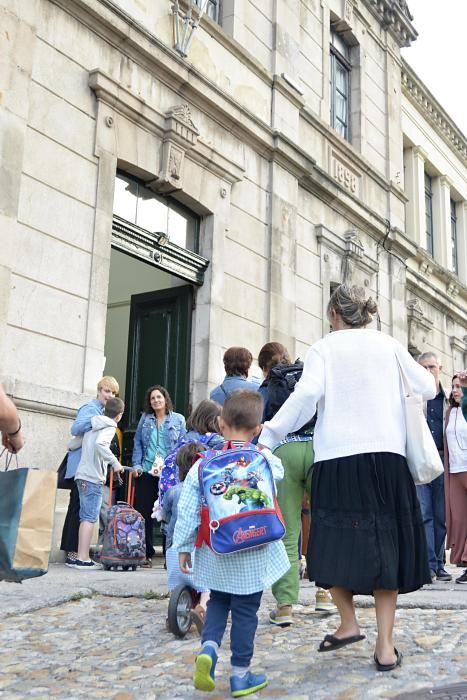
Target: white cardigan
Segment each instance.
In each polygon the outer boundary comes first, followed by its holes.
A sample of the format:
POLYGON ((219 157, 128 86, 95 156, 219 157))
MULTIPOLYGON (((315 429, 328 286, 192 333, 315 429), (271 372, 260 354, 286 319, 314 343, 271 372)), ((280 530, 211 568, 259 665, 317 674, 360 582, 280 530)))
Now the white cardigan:
POLYGON ((436 396, 435 380, 431 373, 417 363, 397 340, 379 331, 370 329, 346 329, 333 332, 317 342, 307 352, 302 376, 294 391, 271 421, 265 423, 258 442, 272 448, 289 433, 299 429, 318 411, 314 437, 315 462, 362 453, 389 452, 405 456, 406 435, 402 387, 396 354, 414 392, 428 401, 436 396))

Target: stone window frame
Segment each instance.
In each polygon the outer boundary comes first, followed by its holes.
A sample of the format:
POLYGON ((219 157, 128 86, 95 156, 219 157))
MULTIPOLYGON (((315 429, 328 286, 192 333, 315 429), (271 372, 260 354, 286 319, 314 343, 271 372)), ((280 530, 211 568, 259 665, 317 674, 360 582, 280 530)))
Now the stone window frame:
POLYGON ((330 74, 329 78, 330 90, 330 124, 333 129, 346 140, 351 143, 351 118, 352 108, 351 104, 352 78, 351 49, 342 33, 337 31, 331 25, 330 44, 330 74), (338 91, 346 103, 346 120, 342 121, 336 114, 336 95, 338 91), (345 87, 343 93, 338 89, 336 77, 338 68, 342 70, 345 75, 345 87), (336 43, 340 43, 345 49, 345 55, 341 49, 336 43), (343 129, 343 133, 338 127, 339 124, 343 129))
POLYGON ((433 212, 433 177, 425 169, 424 174, 424 190, 425 212, 425 223, 426 245, 426 251, 434 258, 434 235, 433 212))
POLYGON ((206 3, 205 11, 205 15, 215 22, 221 25, 221 0, 194 0, 195 5, 200 7, 206 3))
POLYGON ((450 211, 451 233, 451 249, 452 253, 451 268, 452 272, 457 276, 459 272, 459 267, 458 260, 459 256, 458 247, 458 239, 457 216, 457 203, 451 196, 450 201, 450 211))

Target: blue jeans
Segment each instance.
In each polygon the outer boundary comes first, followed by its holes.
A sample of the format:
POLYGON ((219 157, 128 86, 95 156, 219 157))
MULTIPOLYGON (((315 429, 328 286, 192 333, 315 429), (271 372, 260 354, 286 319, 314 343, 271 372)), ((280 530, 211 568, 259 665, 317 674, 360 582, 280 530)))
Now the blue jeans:
POLYGON ((91 522, 97 522, 102 501, 102 484, 90 482, 82 479, 75 479, 79 495, 80 504, 79 517, 80 522, 84 521, 91 522))
POLYGON ((254 651, 254 640, 258 623, 257 614, 262 599, 262 591, 247 595, 233 594, 212 590, 207 605, 207 613, 202 635, 202 643, 209 641, 215 641, 220 647, 226 627, 229 611, 231 615, 231 633, 230 637, 231 655, 231 666, 249 667, 254 651))
POLYGON ((444 547, 446 535, 445 514, 444 474, 442 474, 430 483, 416 487, 424 524, 426 537, 429 563, 430 570, 436 572, 444 566, 444 547))

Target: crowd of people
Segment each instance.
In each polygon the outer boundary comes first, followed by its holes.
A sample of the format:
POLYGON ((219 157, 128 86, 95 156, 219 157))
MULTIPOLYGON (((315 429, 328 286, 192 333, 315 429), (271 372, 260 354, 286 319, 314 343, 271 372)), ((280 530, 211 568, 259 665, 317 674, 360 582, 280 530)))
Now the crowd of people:
MULTIPOLYGON (((377 634, 373 660, 378 671, 391 671, 402 663, 402 655, 393 642, 397 597, 433 582, 453 579, 446 569, 446 550, 450 551, 450 563, 466 569, 455 581, 467 584, 467 370, 456 371, 448 393, 440 382, 442 367, 436 354, 427 350, 416 361, 397 340, 369 327, 378 309, 362 288, 341 285, 332 293, 327 312, 332 331, 310 347, 302 364, 295 362, 283 344, 269 341, 257 354, 263 382, 248 377, 254 356, 244 347, 231 347, 224 354, 225 379, 187 417, 175 412, 167 389, 159 385, 149 386, 134 439, 132 465, 135 478, 135 508, 145 517, 147 566, 151 566, 154 553, 152 512, 158 512, 164 523, 169 589, 186 579, 202 593, 198 612, 203 623, 202 648, 195 661, 194 684, 200 690, 214 689, 217 658, 230 611, 231 619, 231 690, 234 698, 257 691, 267 684, 266 676, 250 670, 262 591, 271 586, 276 604, 269 617, 271 624, 287 627, 293 624, 293 606, 298 600, 302 538, 309 541, 306 554, 308 578, 318 586, 317 609, 338 611, 341 620, 334 631, 323 638, 318 650, 325 653, 363 640, 353 602, 354 594, 374 596, 377 634), (277 499, 285 525, 285 537, 257 547, 218 556, 200 537, 200 510, 204 502, 198 469, 205 450, 235 449, 247 443, 264 456, 277 483, 277 499), (406 431, 402 371, 414 393, 424 398, 428 425, 444 465, 444 473, 429 484, 416 487, 406 462, 406 431), (279 402, 272 390, 276 378, 288 374, 299 378, 279 402), (311 505, 310 537, 302 528, 302 507, 307 497, 311 505)), ((89 555, 90 534, 99 514, 108 470, 122 470, 118 448, 112 452, 111 444, 124 408, 116 379, 103 376, 97 387, 97 397, 81 408, 71 428, 66 477, 73 480, 61 544, 68 565, 77 568, 98 568, 89 555)), ((21 423, 12 403, 0 392, 0 424, 4 446, 12 452, 22 448, 21 423)))

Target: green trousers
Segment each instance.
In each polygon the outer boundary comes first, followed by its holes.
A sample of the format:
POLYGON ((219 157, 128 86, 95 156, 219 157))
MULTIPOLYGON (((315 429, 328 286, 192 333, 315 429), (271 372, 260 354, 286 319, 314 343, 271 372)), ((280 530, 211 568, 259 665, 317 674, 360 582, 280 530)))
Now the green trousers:
POLYGON ((291 566, 287 573, 282 576, 272 587, 272 592, 279 606, 298 603, 299 585, 299 561, 298 544, 301 527, 301 513, 304 494, 310 495, 311 475, 314 456, 312 440, 297 442, 290 442, 283 445, 274 450, 274 454, 281 459, 284 467, 284 479, 277 484, 279 505, 286 525, 286 532, 283 540, 291 566))

